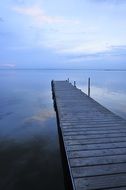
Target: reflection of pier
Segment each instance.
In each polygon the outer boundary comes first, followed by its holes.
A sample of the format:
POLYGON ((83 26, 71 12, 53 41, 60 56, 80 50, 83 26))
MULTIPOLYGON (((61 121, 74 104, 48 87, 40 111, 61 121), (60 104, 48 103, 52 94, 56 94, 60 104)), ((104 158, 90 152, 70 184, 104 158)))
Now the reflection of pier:
POLYGON ((65 155, 69 171, 69 175, 71 180, 72 188, 78 190, 100 190, 105 189, 126 190, 126 121, 121 118, 108 110, 98 103, 89 97, 80 90, 73 86, 67 81, 52 81, 52 89, 53 93, 54 103, 56 110, 58 123, 58 127, 61 135, 60 137, 62 140, 64 147, 65 155))

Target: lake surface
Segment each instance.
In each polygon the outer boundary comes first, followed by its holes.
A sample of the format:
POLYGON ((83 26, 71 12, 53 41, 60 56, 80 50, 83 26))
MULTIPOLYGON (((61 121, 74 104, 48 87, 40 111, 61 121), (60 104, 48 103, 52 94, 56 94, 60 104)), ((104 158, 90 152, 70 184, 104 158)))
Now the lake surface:
POLYGON ((58 136, 55 113, 53 107, 51 87, 51 80, 65 80, 69 78, 72 84, 76 80, 77 87, 87 93, 87 81, 89 76, 91 79, 91 97, 117 114, 126 119, 126 71, 114 71, 80 70, 0 70, 0 189, 5 190, 41 190, 48 190, 52 189, 59 190, 64 190, 64 183, 60 152, 58 136))

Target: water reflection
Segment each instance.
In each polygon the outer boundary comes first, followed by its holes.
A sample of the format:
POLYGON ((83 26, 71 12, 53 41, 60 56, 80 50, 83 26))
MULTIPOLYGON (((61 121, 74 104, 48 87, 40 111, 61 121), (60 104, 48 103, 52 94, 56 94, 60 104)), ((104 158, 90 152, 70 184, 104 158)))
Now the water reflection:
POLYGON ((111 89, 112 90, 108 89, 100 89, 96 87, 93 87, 92 89, 93 93, 93 97, 95 97, 95 99, 101 102, 102 102, 103 105, 107 106, 107 108, 114 112, 118 115, 119 115, 125 119, 126 119, 126 94, 122 92, 121 93, 117 91, 115 92, 111 89), (115 107, 115 103, 116 101, 116 105, 115 107))
POLYGON ((53 189, 59 190, 59 189, 63 190, 64 188, 63 172, 62 170, 60 154, 55 114, 53 107, 52 97, 50 85, 50 80, 40 80, 44 77, 40 74, 38 78, 38 73, 20 72, 14 72, 14 73, 10 70, 11 74, 7 71, 5 75, 3 73, 0 83, 1 92, 0 97, 0 189, 5 190, 14 190, 31 189, 35 190, 44 189, 48 190, 53 189))
POLYGON ((45 109, 35 115, 31 117, 26 119, 26 122, 32 121, 36 120, 44 122, 45 121, 49 119, 50 118, 54 118, 55 116, 55 114, 53 110, 49 110, 45 109))
POLYGON ((58 140, 57 129, 53 127, 56 126, 54 115, 52 113, 46 112, 43 117, 40 118, 41 114, 39 117, 33 119, 30 118, 23 123, 18 129, 12 131, 2 139, 2 137, 0 141, 0 182, 0 189, 13 190, 31 189, 35 190, 44 189, 51 189, 53 186, 55 190, 64 189, 63 178, 60 156, 58 140), (52 118, 48 117, 51 115, 52 118))
POLYGON ((65 80, 70 77, 70 82, 76 81, 78 87, 87 92, 87 80, 89 76, 91 79, 91 96, 102 104, 106 106, 117 113, 126 118, 126 95, 125 72, 106 72, 102 71, 68 70, 27 70, 16 70, 14 71, 0 71, 0 148, 0 189, 5 190, 14 190, 31 189, 35 190, 44 189, 48 190, 52 189, 59 190, 64 190, 63 175, 61 164, 59 145, 55 114, 53 108, 51 89, 51 85, 50 83, 52 79, 59 80, 65 80))
MULTIPOLYGON (((100 103, 109 109, 113 112, 121 117, 124 117, 122 118, 126 119, 126 94, 123 92, 115 91, 112 89, 107 88, 107 87, 105 88, 101 87, 103 88, 96 86, 91 86, 91 97, 93 98, 100 103)), ((84 92, 87 87, 88 86, 85 86, 81 88, 84 92)))
MULTIPOLYGON (((126 72, 124 71, 108 71, 110 72, 102 71, 96 71, 94 72, 90 72, 85 74, 85 76, 89 76, 91 77, 91 97, 93 98, 106 107, 117 114, 118 115, 119 115, 125 119, 126 119, 126 89, 125 76, 126 72)), ((87 92, 87 81, 88 77, 85 79, 87 80, 78 80, 78 87, 84 91, 86 94, 87 92)))

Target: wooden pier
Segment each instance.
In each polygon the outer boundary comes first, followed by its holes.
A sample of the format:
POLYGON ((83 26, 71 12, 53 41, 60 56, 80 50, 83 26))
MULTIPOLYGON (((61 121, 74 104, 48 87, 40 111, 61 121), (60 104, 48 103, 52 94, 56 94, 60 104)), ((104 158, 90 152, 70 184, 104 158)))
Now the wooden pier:
POLYGON ((69 169, 69 173, 73 190, 126 190, 126 121, 113 113, 101 105, 71 84, 67 81, 52 81, 52 89, 54 101, 55 106, 56 110, 59 127, 60 128, 63 141, 67 164, 69 169))

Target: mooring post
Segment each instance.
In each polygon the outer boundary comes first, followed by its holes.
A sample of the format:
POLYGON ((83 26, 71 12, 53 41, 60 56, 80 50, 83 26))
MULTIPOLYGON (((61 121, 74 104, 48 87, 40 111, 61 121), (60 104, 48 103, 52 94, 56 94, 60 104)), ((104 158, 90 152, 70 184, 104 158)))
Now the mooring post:
POLYGON ((90 76, 88 79, 88 95, 90 98, 90 76))
POLYGON ((74 81, 74 87, 76 87, 76 81, 74 81))

